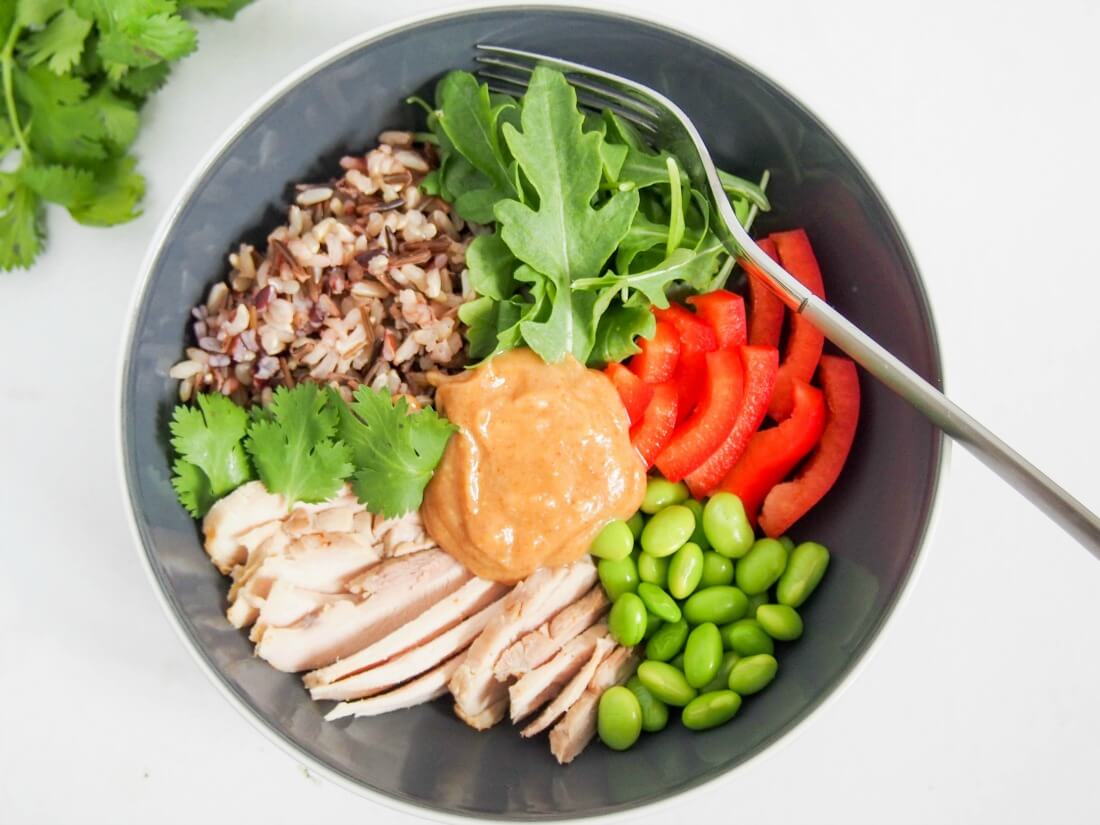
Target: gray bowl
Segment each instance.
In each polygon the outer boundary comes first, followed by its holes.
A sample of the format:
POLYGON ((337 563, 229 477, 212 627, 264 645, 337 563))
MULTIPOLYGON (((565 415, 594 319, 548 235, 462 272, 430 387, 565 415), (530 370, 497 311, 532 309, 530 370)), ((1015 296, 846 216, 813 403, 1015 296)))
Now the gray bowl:
POLYGON ((833 304, 937 386, 942 372, 931 315, 918 273, 892 216, 872 183, 840 142, 799 102, 751 68, 707 44, 658 25, 617 15, 569 9, 498 8, 445 14, 358 39, 294 76, 254 110, 198 171, 155 240, 135 308, 121 383, 122 451, 134 522, 152 577, 186 643, 226 696, 274 741, 320 773, 385 803, 432 814, 537 820, 609 814, 663 800, 722 775, 786 735, 838 687, 882 629, 910 575, 927 527, 940 469, 942 438, 922 418, 879 384, 864 380, 862 420, 854 450, 840 481, 821 506, 795 528, 796 537, 813 537, 832 548, 835 560, 823 585, 805 609, 807 632, 801 641, 780 651, 782 675, 767 692, 748 700, 734 723, 701 735, 672 726, 621 755, 594 743, 571 767, 557 767, 543 738, 525 742, 508 724, 479 735, 461 724, 443 702, 371 719, 326 723, 296 676, 279 673, 252 656, 252 645, 223 618, 227 584, 203 554, 195 524, 177 503, 171 488, 166 419, 174 402, 175 383, 166 376, 184 346, 190 308, 225 271, 225 255, 242 237, 259 242, 280 219, 292 182, 328 176, 340 154, 368 146, 381 129, 415 127, 418 114, 402 102, 409 93, 429 94, 435 78, 452 67, 470 67, 474 43, 486 42, 546 52, 633 77, 668 94, 694 119, 720 165, 749 175, 771 168, 774 212, 758 221, 760 230, 805 226, 815 242, 833 304))

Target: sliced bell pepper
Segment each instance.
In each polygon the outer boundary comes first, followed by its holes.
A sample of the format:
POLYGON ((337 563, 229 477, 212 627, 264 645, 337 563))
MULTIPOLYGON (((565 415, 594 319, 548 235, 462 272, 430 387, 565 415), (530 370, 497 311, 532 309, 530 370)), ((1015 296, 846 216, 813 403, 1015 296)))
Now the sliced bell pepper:
POLYGON ((824 427, 825 415, 825 403, 821 391, 802 381, 795 381, 793 390, 794 406, 790 416, 775 427, 757 432, 751 439, 741 458, 721 483, 719 488, 739 496, 751 521, 755 524, 758 511, 768 492, 788 475, 805 455, 818 443, 824 427))
MULTIPOLYGON (((789 333, 783 360, 780 366, 768 414, 779 422, 788 416, 792 408, 792 387, 795 380, 810 382, 823 350, 824 336, 800 314, 792 313, 789 333)), ((821 272, 805 231, 799 229, 770 235, 770 239, 775 243, 782 266, 821 299, 825 297, 821 272)))
POLYGON ((627 411, 631 424, 637 423, 642 417, 653 396, 653 387, 642 380, 622 364, 613 362, 607 365, 605 373, 610 379, 615 387, 627 411))
POLYGON ((760 347, 746 346, 739 349, 744 371, 744 389, 741 407, 733 427, 726 439, 700 466, 684 478, 696 499, 710 495, 741 457, 765 416, 772 391, 778 366, 778 351, 773 347, 760 347))
POLYGON ((723 289, 719 289, 706 294, 696 295, 688 298, 688 303, 694 306, 699 317, 705 320, 715 334, 718 347, 725 350, 731 350, 745 344, 747 339, 746 317, 744 300, 741 296, 723 289))
POLYGON ((678 421, 685 421, 694 409, 701 395, 706 376, 705 354, 718 348, 716 336, 708 324, 689 310, 676 304, 671 304, 667 309, 653 309, 659 323, 666 322, 676 329, 680 343, 679 359, 674 377, 678 390, 678 421))
POLYGON ((657 384, 670 380, 674 374, 680 353, 680 340, 675 326, 658 320, 653 337, 646 339, 639 339, 638 344, 641 351, 632 357, 630 364, 631 371, 648 384, 657 384))
POLYGON ((839 476, 848 456, 854 439, 860 406, 859 382, 855 364, 846 358, 823 356, 818 367, 818 376, 823 389, 826 407, 826 422, 819 444, 804 465, 795 479, 776 485, 768 494, 764 500, 759 520, 764 531, 771 537, 782 535, 829 491, 839 476))
MULTIPOLYGON (((748 343, 753 346, 769 346, 778 347, 786 308, 782 301, 767 285, 759 274, 755 274, 754 269, 746 266, 748 274, 749 303, 748 324, 748 343)), ((776 261, 780 260, 775 245, 770 239, 762 239, 757 241, 758 246, 776 261)))
POLYGON ((671 438, 676 425, 677 388, 673 382, 665 382, 654 387, 653 396, 640 422, 632 427, 630 433, 631 442, 645 462, 647 469, 652 467, 654 460, 671 438))
POLYGON ((735 423, 742 401, 744 372, 739 352, 727 350, 716 350, 705 355, 705 378, 700 401, 688 419, 676 429, 672 437, 654 462, 664 477, 670 481, 677 482, 701 465, 727 438, 735 423))

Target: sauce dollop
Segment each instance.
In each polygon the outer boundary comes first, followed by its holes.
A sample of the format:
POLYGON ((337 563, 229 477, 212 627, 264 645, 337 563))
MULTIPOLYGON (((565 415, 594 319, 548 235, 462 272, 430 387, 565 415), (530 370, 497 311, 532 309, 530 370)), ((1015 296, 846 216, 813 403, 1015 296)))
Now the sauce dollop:
POLYGON ((437 389, 436 406, 461 430, 452 437, 426 491, 421 513, 427 532, 445 550, 480 577, 503 582, 516 582, 540 567, 562 565, 581 558, 604 525, 612 519, 630 517, 638 508, 645 493, 645 467, 629 440, 629 419, 614 387, 604 374, 586 368, 570 356, 556 364, 547 364, 528 349, 507 351, 466 373, 446 381, 437 389))

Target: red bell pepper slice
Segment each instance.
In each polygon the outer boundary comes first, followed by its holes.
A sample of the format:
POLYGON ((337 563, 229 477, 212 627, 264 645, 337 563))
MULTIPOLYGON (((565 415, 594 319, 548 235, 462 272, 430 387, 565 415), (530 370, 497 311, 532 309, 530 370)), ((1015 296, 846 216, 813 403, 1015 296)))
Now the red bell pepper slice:
POLYGON ((654 460, 672 436, 676 423, 677 389, 673 382, 665 382, 654 387, 653 397, 640 422, 634 425, 630 432, 631 442, 645 462, 647 470, 652 467, 654 460))
MULTIPOLYGON (((786 308, 781 299, 769 288, 760 275, 756 274, 754 268, 747 266, 750 309, 748 315, 748 343, 753 346, 767 346, 778 347, 786 308)), ((780 260, 775 245, 769 238, 756 241, 758 246, 776 261, 780 260)))
MULTIPOLYGON (((808 382, 812 377, 822 353, 824 336, 800 314, 792 313, 786 351, 778 373, 775 388, 769 408, 769 413, 774 420, 781 421, 789 415, 793 405, 792 390, 793 382, 799 380, 808 382)), ((824 290, 821 272, 805 231, 800 229, 770 235, 778 250, 780 262, 783 267, 820 298, 824 298, 824 290)))
POLYGON ((725 350, 732 350, 746 343, 747 337, 746 317, 744 300, 741 296, 726 290, 721 289, 688 298, 688 303, 694 306, 699 317, 705 320, 715 334, 718 348, 725 350))
POLYGON ((796 381, 793 388, 794 405, 791 415, 775 427, 757 432, 750 440, 747 448, 741 458, 722 482, 719 488, 739 496, 751 521, 755 523, 758 511, 768 492, 788 475, 805 455, 818 443, 824 427, 825 415, 825 403, 821 391, 804 382, 796 381))
POLYGON ((859 382, 855 364, 848 359, 832 356, 822 356, 818 370, 818 376, 824 392, 827 411, 825 427, 818 445, 795 479, 776 485, 765 498, 759 519, 760 525, 769 536, 775 537, 783 534, 799 519, 821 500, 838 478, 849 454, 854 439, 860 406, 859 382))
POLYGON ((736 421, 742 401, 744 374, 740 353, 728 350, 719 350, 705 354, 705 378, 702 396, 691 416, 677 428, 669 442, 656 458, 655 463, 665 478, 674 482, 679 481, 702 464, 726 440, 736 421))
POLYGON ((750 440, 757 431, 766 414, 778 367, 778 351, 773 347, 760 347, 746 346, 739 350, 745 374, 743 400, 736 420, 728 437, 706 461, 688 475, 685 480, 696 499, 710 495, 745 452, 750 440))
POLYGON ((630 364, 631 371, 648 384, 657 384, 670 380, 674 374, 680 353, 680 340, 675 327, 670 324, 658 320, 654 334, 651 338, 637 341, 641 351, 632 357, 630 364))
POLYGON ((605 373, 610 379, 615 387, 626 409, 631 423, 637 423, 642 417, 653 396, 653 387, 642 380, 622 364, 613 362, 607 365, 605 373))
POLYGON ((678 420, 684 422, 694 409, 701 395, 706 378, 705 354, 716 350, 718 346, 715 334, 706 322, 682 306, 671 304, 667 309, 653 309, 659 322, 666 322, 676 329, 680 343, 680 353, 674 378, 678 389, 678 420))

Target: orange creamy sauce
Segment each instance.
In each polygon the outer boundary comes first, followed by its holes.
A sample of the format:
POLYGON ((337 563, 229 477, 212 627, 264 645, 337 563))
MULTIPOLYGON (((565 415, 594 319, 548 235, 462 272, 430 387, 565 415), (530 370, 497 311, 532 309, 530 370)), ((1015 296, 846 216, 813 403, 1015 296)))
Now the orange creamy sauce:
POLYGON ((446 382, 437 390, 436 405, 460 430, 451 440, 426 492, 421 514, 428 533, 444 549, 481 578, 514 583, 542 566, 556 566, 574 561, 587 552, 594 537, 610 519, 628 519, 638 508, 645 494, 645 467, 629 441, 629 420, 613 386, 604 374, 588 369, 568 355, 562 363, 548 365, 528 349, 518 349, 501 354, 477 368, 446 382))

